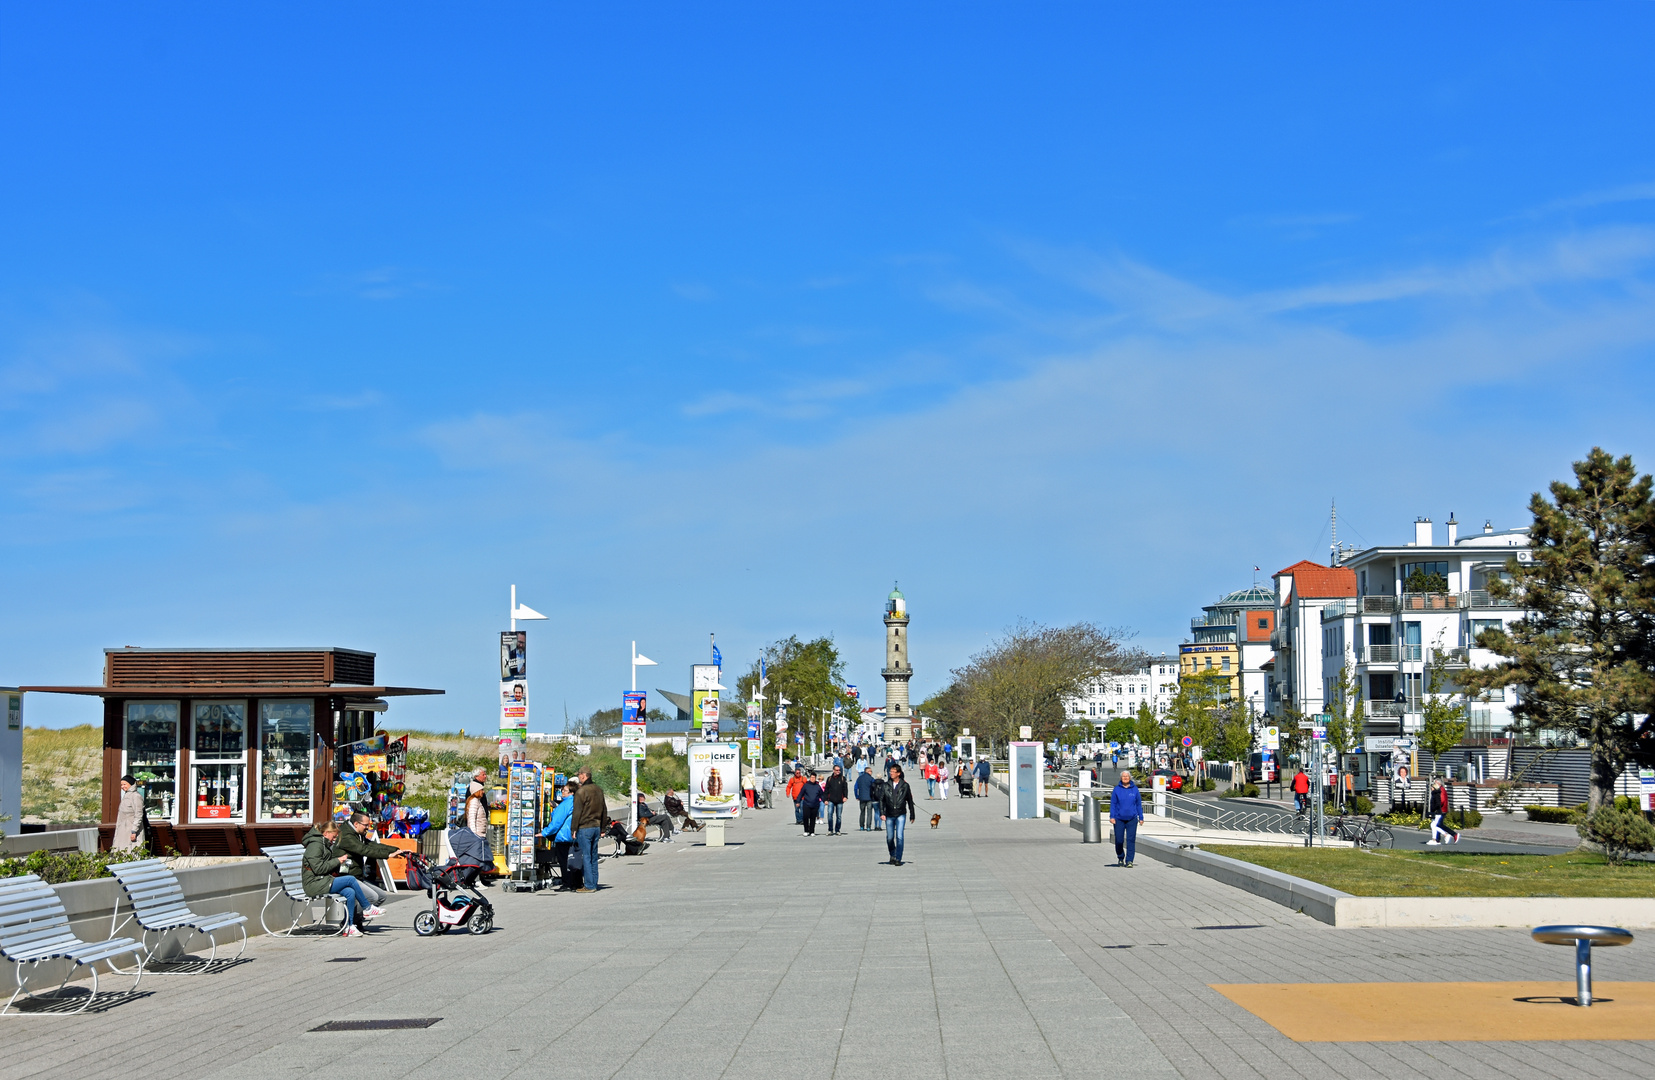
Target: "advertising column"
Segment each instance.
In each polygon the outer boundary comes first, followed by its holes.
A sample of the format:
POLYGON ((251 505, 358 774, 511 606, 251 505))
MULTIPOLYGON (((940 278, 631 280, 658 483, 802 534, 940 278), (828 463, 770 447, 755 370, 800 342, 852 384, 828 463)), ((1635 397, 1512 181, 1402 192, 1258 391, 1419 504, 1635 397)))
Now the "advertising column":
POLYGON ((740 816, 741 801, 739 797, 740 748, 736 743, 704 742, 689 746, 689 815, 695 819, 709 822, 706 846, 723 846, 723 822, 740 816))
POLYGON ((513 630, 500 633, 501 688, 499 734, 499 756, 502 763, 521 759, 526 741, 528 722, 528 696, 526 680, 526 631, 513 630))
POLYGON ((1010 768, 1010 818, 1015 819, 1040 818, 1044 816, 1043 798, 1044 744, 1036 741, 1019 741, 1011 743, 1010 768))
POLYGON ((719 667, 714 664, 692 664, 692 697, 693 701, 692 726, 706 742, 717 738, 719 726, 719 667))

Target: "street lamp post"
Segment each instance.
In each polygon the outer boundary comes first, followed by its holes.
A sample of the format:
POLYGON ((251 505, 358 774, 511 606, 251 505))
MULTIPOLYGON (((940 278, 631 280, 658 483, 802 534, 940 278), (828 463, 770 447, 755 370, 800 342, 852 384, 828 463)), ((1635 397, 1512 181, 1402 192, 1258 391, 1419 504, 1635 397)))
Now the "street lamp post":
MULTIPOLYGON (((631 808, 629 814, 629 832, 637 827, 637 802, 638 796, 637 761, 634 757, 630 762, 631 768, 631 808)), ((656 662, 638 653, 635 639, 631 644, 631 690, 636 692, 637 673, 638 666, 656 666, 656 662)))

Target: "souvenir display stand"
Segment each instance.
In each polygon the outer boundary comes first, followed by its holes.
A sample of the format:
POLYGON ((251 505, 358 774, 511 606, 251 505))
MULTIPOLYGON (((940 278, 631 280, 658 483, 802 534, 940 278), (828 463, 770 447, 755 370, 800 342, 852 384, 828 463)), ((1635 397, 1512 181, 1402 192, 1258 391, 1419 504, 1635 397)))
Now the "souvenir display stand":
POLYGON ((508 891, 533 891, 541 887, 538 861, 536 856, 543 819, 545 770, 540 764, 530 761, 509 762, 506 795, 506 817, 503 855, 507 874, 502 886, 508 891))
MULTIPOLYGON (((357 810, 370 814, 379 841, 407 851, 418 851, 420 837, 429 827, 429 813, 421 808, 405 808, 399 803, 406 789, 407 736, 392 740, 381 734, 368 739, 340 746, 336 751, 336 778, 333 785, 332 817, 341 821, 357 810)), ((405 880, 405 857, 393 857, 388 863, 386 888, 394 888, 394 882, 405 880)))

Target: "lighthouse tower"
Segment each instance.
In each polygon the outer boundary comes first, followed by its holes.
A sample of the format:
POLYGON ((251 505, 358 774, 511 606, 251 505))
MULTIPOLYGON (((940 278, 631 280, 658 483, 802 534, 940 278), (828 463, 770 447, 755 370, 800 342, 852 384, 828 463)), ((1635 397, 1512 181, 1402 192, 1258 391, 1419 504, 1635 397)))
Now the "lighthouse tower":
POLYGON ((903 594, 894 587, 887 600, 884 617, 887 635, 886 663, 882 673, 886 686, 884 734, 887 742, 904 742, 913 737, 913 715, 909 699, 909 683, 912 673, 907 632, 909 619, 903 594))

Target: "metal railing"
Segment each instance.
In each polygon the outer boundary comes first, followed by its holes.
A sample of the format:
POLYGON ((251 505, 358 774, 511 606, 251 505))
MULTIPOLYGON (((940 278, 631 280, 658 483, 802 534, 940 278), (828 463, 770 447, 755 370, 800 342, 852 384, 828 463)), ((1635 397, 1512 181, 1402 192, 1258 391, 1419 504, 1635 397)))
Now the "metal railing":
POLYGON ((1196 628, 1212 626, 1238 626, 1239 612, 1220 612, 1191 619, 1191 628, 1196 628))
POLYGON ((1383 701, 1371 700, 1365 704, 1365 714, 1370 717, 1401 717, 1405 710, 1405 703, 1387 700, 1383 701))
POLYGON ((1398 609, 1398 599, 1393 595, 1368 595, 1357 598, 1360 602, 1362 614, 1388 614, 1395 613, 1398 609))
POLYGON ((1326 621, 1344 617, 1348 609, 1347 600, 1338 600, 1325 605, 1321 610, 1321 620, 1326 621))
MULTIPOLYGON (((1228 806, 1191 798, 1172 792, 1165 792, 1168 818, 1198 828, 1245 832, 1256 832, 1289 835, 1302 831, 1292 814, 1279 809, 1228 806)), ((1146 789, 1143 793, 1147 813, 1152 810, 1155 793, 1146 789)))
POLYGON ((1389 664, 1401 662, 1419 662, 1423 656, 1423 646, 1416 644, 1374 644, 1364 647, 1363 662, 1369 664, 1389 664))
POLYGON ((1513 608, 1521 606, 1520 602, 1514 598, 1501 599, 1494 597, 1486 590, 1469 590, 1461 594, 1462 607, 1471 608, 1513 608))
POLYGON ((1444 593, 1405 593, 1401 596, 1401 610, 1405 612, 1422 611, 1438 611, 1455 610, 1460 607, 1460 594, 1444 593))
POLYGON ((1436 650, 1435 655, 1441 657, 1445 667, 1450 668, 1464 668, 1469 666, 1469 647, 1456 647, 1436 650))

